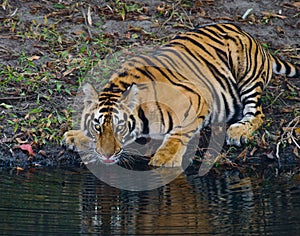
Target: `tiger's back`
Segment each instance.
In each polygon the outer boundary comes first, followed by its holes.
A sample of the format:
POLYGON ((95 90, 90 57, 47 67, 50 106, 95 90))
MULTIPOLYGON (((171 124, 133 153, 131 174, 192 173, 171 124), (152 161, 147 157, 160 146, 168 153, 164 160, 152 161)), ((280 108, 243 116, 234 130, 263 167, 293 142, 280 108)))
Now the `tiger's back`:
MULTIPOLYGON (((98 105, 92 120, 84 118, 87 125, 81 128, 97 126, 104 127, 108 124, 113 138, 107 142, 118 140, 118 150, 123 149, 123 138, 129 136, 133 140, 141 136, 161 135, 164 139, 161 146, 151 159, 150 164, 157 165, 176 166, 180 165, 182 156, 186 150, 186 145, 196 132, 211 121, 221 121, 225 119, 231 124, 227 132, 227 140, 229 144, 240 145, 241 141, 249 139, 254 131, 262 124, 264 115, 261 106, 261 96, 264 88, 268 83, 273 73, 285 74, 290 77, 299 77, 299 69, 287 62, 282 61, 268 53, 256 40, 236 26, 228 23, 208 25, 177 36, 158 50, 150 55, 142 55, 133 58, 124 63, 118 73, 114 74, 99 96, 94 102, 98 105), (118 122, 125 126, 122 135, 114 129, 118 122), (120 104, 125 104, 125 108, 120 108, 120 104), (178 91, 182 97, 173 92, 178 91), (159 125, 152 125, 155 121, 159 125), (128 110, 125 113, 119 110, 128 110), (149 105, 149 100, 154 101, 149 105), (164 95, 169 92, 169 96, 164 95)), ((94 130, 92 136, 103 143, 103 137, 104 129, 94 130)), ((105 158, 110 158, 118 154, 111 151, 105 158)))

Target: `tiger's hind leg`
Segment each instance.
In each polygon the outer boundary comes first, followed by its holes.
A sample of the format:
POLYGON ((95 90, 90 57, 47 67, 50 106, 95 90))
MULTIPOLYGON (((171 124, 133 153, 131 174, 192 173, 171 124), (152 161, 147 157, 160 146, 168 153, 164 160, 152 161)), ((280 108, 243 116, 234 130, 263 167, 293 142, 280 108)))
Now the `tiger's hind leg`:
POLYGON ((227 130, 227 144, 230 145, 241 146, 241 143, 246 143, 253 138, 253 134, 263 123, 264 114, 263 113, 261 104, 262 84, 260 83, 254 88, 245 88, 241 93, 241 100, 244 107, 243 110, 243 118, 237 122, 233 124, 231 124, 227 130))

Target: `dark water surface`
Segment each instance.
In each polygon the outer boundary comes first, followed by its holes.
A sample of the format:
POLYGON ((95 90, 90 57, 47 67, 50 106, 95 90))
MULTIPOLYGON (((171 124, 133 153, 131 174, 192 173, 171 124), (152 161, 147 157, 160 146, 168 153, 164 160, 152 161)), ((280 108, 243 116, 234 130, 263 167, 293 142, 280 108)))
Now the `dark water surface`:
POLYGON ((80 234, 101 235, 300 235, 300 176, 286 176, 263 180, 258 177, 244 177, 239 173, 225 174, 221 177, 208 177, 194 178, 181 175, 168 185, 155 190, 140 192, 131 192, 110 187, 96 178, 87 170, 70 169, 33 170, 18 172, 0 172, 0 235, 56 235, 67 234, 76 235, 80 234))

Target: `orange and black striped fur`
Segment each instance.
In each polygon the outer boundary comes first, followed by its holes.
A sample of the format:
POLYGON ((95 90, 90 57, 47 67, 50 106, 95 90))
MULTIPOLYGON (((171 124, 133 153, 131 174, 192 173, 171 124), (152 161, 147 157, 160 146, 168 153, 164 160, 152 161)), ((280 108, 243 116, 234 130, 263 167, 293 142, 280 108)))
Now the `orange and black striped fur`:
POLYGON ((160 137, 164 141, 150 160, 150 164, 156 166, 180 166, 187 144, 200 129, 212 121, 221 121, 225 119, 230 125, 227 131, 227 144, 238 145, 251 138, 252 133, 262 125, 264 116, 261 105, 261 96, 273 73, 299 78, 299 68, 268 53, 255 39, 235 25, 228 23, 222 23, 203 26, 192 31, 180 34, 150 55, 138 56, 130 59, 122 65, 118 73, 114 74, 99 95, 89 83, 83 87, 85 95, 85 107, 82 115, 81 130, 72 130, 65 133, 65 140, 68 145, 75 146, 79 149, 93 149, 101 161, 108 164, 117 162, 121 153, 127 144, 134 141, 140 137, 160 137))

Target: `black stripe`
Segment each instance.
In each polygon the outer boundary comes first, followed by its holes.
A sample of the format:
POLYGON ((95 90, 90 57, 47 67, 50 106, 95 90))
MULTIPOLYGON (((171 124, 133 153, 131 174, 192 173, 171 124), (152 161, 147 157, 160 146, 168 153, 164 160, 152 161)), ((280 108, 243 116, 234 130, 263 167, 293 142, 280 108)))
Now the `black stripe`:
MULTIPOLYGON (((127 83, 123 81, 119 81, 120 85, 122 85, 125 90, 130 86, 133 85, 128 83, 127 83)), ((127 71, 126 74, 128 75, 127 71)))
POLYGON ((249 60, 248 62, 247 60, 247 70, 245 71, 246 75, 248 74, 251 69, 254 69, 255 71, 256 65, 257 67, 256 60, 254 60, 254 64, 255 63, 253 66, 253 57, 252 59, 253 55, 252 53, 253 47, 256 47, 257 49, 257 45, 252 41, 254 40, 249 40, 248 44, 249 46, 249 48, 245 48, 248 50, 245 50, 246 55, 249 60))
MULTIPOLYGON (((188 59, 188 61, 192 63, 195 69, 196 68, 197 68, 197 72, 186 63, 186 65, 189 69, 191 71, 196 75, 201 74, 198 76, 196 76, 200 79, 201 77, 203 78, 207 78, 202 72, 200 66, 201 64, 199 60, 200 59, 196 57, 194 53, 193 53, 184 45, 178 42, 177 41, 176 45, 181 45, 191 57, 193 57, 200 65, 199 65, 196 65, 193 60, 190 60, 185 54, 181 54, 188 59)), ((209 80, 205 79, 203 80, 201 80, 206 86, 208 88, 212 90, 214 90, 214 91, 216 95, 215 87, 211 84, 209 80), (210 84, 211 86, 208 85, 210 84)), ((174 51, 172 52, 176 55, 179 53, 174 51)), ((195 92, 193 90, 189 89, 189 91, 195 92)), ((200 57, 199 54, 198 56, 200 57)))
MULTIPOLYGON (((177 40, 179 39, 185 41, 190 41, 190 42, 198 47, 208 54, 209 56, 213 57, 213 56, 201 43, 190 37, 186 36, 180 36, 177 40)), ((176 42, 172 42, 169 44, 174 44, 179 43, 179 42, 174 41, 176 42)), ((182 43, 180 43, 180 44, 184 46, 184 42, 182 43)), ((187 48, 186 45, 185 48, 187 48)))
MULTIPOLYGON (((161 57, 163 57, 167 58, 167 62, 168 61, 170 57, 169 55, 170 54, 174 54, 174 57, 178 57, 183 63, 184 65, 188 67, 189 71, 192 71, 195 75, 199 74, 187 63, 190 62, 193 64, 194 68, 198 68, 199 69, 199 65, 197 65, 186 56, 186 54, 177 52, 175 47, 173 50, 167 49, 169 50, 163 50, 169 52, 169 54, 166 54, 162 54, 161 57), (185 57, 186 59, 182 58, 185 57)), ((183 47, 187 52, 187 53, 195 59, 200 65, 200 61, 195 57, 194 53, 193 53, 186 47, 180 43, 177 42, 175 45, 179 45, 183 47)), ((184 76, 182 76, 175 68, 175 71, 179 74, 186 80, 189 80, 184 76)), ((159 62, 165 66, 165 65, 161 60, 157 59, 159 62)), ((205 77, 203 76, 205 75, 201 74, 202 77, 205 77)), ((197 71, 200 72, 199 70, 197 71)))
POLYGON ((103 97, 115 98, 119 98, 121 96, 119 94, 115 94, 110 91, 102 92, 104 91, 102 91, 99 96, 99 100, 100 99, 103 97))
POLYGON ((117 93, 121 93, 125 90, 122 90, 115 84, 111 82, 112 83, 108 83, 103 90, 103 92, 110 92, 117 93))
POLYGON ((173 120, 171 115, 169 111, 167 112, 168 116, 169 122, 168 121, 169 125, 168 129, 166 133, 169 133, 173 128, 173 120))
POLYGON ((143 67, 143 69, 138 67, 138 68, 135 69, 144 75, 144 76, 148 78, 152 81, 156 80, 155 79, 153 75, 147 70, 146 71, 146 67, 143 67))
POLYGON ((226 117, 229 117, 230 111, 226 98, 224 94, 223 93, 221 94, 224 102, 225 108, 226 117))
MULTIPOLYGON (((182 56, 184 54, 176 52, 176 48, 172 49, 167 48, 163 48, 163 50, 162 50, 164 53, 158 56, 161 57, 162 57, 166 59, 165 61, 170 65, 171 69, 172 69, 177 72, 179 71, 178 65, 175 60, 172 59, 177 57, 180 61, 181 61, 187 66, 188 66, 190 70, 192 70, 189 66, 185 60, 182 56), (175 55, 172 55, 173 54, 175 55)), ((166 66, 162 61, 157 58, 156 59, 162 64, 165 69, 166 67, 166 66)), ((184 76, 183 78, 186 80, 187 80, 184 76)))
POLYGON ((211 31, 215 33, 215 29, 219 31, 221 34, 225 34, 225 33, 224 29, 219 26, 221 25, 214 24, 216 25, 212 25, 208 27, 205 27, 205 30, 211 31))
POLYGON ((257 112, 253 115, 256 116, 262 114, 261 111, 255 111, 257 112))
POLYGON ((112 106, 111 111, 113 114, 119 114, 119 110, 113 107, 112 106))
MULTIPOLYGON (((226 76, 227 75, 222 74, 218 69, 218 67, 211 63, 210 62, 210 61, 203 57, 202 59, 210 70, 211 72, 214 76, 214 77, 221 86, 225 91, 227 90, 226 87, 223 82, 228 82, 228 80, 226 76)), ((229 86, 231 86, 227 84, 227 88, 229 86)), ((200 56, 199 54, 198 56, 200 56)))
POLYGON ((138 116, 141 120, 143 123, 143 129, 142 133, 145 134, 149 134, 149 121, 146 117, 144 112, 141 107, 140 107, 138 111, 138 116))
POLYGON ((92 113, 90 118, 89 116, 90 116, 89 112, 88 114, 85 114, 84 119, 85 123, 84 121, 84 130, 89 130, 89 124, 90 124, 93 119, 94 121, 94 115, 95 117, 94 113, 92 113))
MULTIPOLYGON (((187 52, 190 55, 197 61, 199 61, 200 58, 211 70, 209 71, 211 71, 215 78, 225 91, 226 89, 226 88, 223 82, 224 81, 227 82, 228 82, 228 79, 224 75, 219 72, 217 67, 213 64, 208 61, 208 60, 198 53, 197 54, 198 58, 196 57, 194 53, 189 50, 189 48, 182 44, 178 42, 176 42, 176 44, 181 45, 187 52), (223 77, 223 81, 219 78, 219 77, 223 77), (219 74, 220 76, 217 75, 219 74)), ((201 82, 210 82, 207 80, 203 81, 201 82)), ((203 75, 202 74, 203 78, 207 78, 207 77, 203 75)), ((231 84, 227 84, 228 88, 231 84)), ((193 61, 192 63, 194 64, 193 61)), ((199 70, 198 71, 199 73, 199 70)))
POLYGON ((126 71, 122 72, 117 75, 120 77, 124 77, 128 76, 128 72, 126 71))
MULTIPOLYGON (((162 73, 162 76, 168 80, 171 84, 178 86, 180 86, 191 92, 194 92, 194 90, 187 86, 183 84, 174 82, 165 72, 165 71, 169 73, 175 78, 177 77, 173 74, 172 70, 166 68, 162 68, 156 65, 154 65, 149 68, 154 69, 160 72, 161 75, 162 73)), ((164 64, 160 59, 156 58, 155 58, 160 64, 164 64)), ((151 64, 153 64, 149 59, 143 58, 148 62, 146 63, 151 62, 151 64)), ((185 77, 180 74, 181 76, 185 78, 185 77)))
POLYGON ((248 115, 253 116, 255 116, 255 113, 251 112, 246 112, 248 113, 243 114, 244 116, 248 115))
POLYGON ((102 98, 99 102, 100 107, 101 106, 106 105, 107 106, 111 106, 116 104, 117 100, 114 99, 114 100, 108 98, 104 98, 102 101, 102 98))
POLYGON ((136 121, 133 115, 130 115, 129 118, 130 118, 132 122, 132 126, 130 122, 131 121, 128 121, 129 129, 130 134, 135 128, 136 124, 136 121))
MULTIPOLYGON (((198 61, 199 61, 199 58, 201 58, 211 70, 211 71, 215 78, 225 91, 226 90, 230 90, 227 92, 229 92, 234 100, 233 102, 236 106, 238 102, 234 92, 232 89, 233 84, 230 81, 224 74, 220 73, 220 72, 216 66, 211 63, 199 54, 197 53, 198 58, 195 57, 194 53, 191 52, 186 46, 181 43, 177 42, 173 42, 173 44, 179 45, 185 49, 188 53, 198 61), (227 84, 227 88, 225 87, 224 82, 227 84)), ((182 37, 178 37, 178 39, 183 39, 188 40, 195 44, 195 45, 199 47, 206 52, 211 56, 213 55, 207 51, 203 46, 194 40, 190 38, 180 36, 182 37)), ((227 117, 229 114, 229 108, 227 103, 226 102, 227 107, 226 111, 227 117)), ((237 86, 233 86, 235 87, 235 91, 237 91, 237 86)), ((231 64, 233 68, 233 61, 231 61, 231 64)), ((220 58, 224 63, 224 59, 220 58)), ((214 49, 216 48, 214 47, 210 47, 214 49)), ((221 105, 218 102, 219 106, 221 105)), ((224 101, 227 101, 224 99, 223 97, 224 101)))
MULTIPOLYGON (((199 80, 202 76, 202 78, 206 78, 206 77, 202 72, 200 68, 201 68, 201 64, 202 64, 199 59, 201 59, 201 58, 198 54, 199 58, 196 57, 194 53, 189 50, 185 45, 179 42, 177 42, 173 44, 175 45, 179 45, 185 49, 188 54, 189 55, 195 59, 195 60, 200 63, 197 66, 192 59, 191 61, 190 58, 188 58, 186 54, 180 54, 182 55, 187 58, 187 59, 193 66, 197 71, 196 71, 192 68, 191 68, 187 62, 184 63, 189 69, 191 71, 196 75, 200 75, 198 76, 199 80)), ((214 89, 213 85, 211 84, 209 80, 205 79, 206 80, 201 80, 205 85, 207 88, 214 89), (210 85, 212 86, 209 86, 210 85)), ((176 56, 178 53, 173 51, 173 52, 176 56)), ((200 100, 199 98, 198 100, 200 100)))
MULTIPOLYGON (((241 38, 239 38, 239 44, 240 44, 242 48, 243 54, 245 54, 244 59, 245 57, 246 61, 243 65, 237 65, 240 66, 240 67, 245 65, 247 67, 242 71, 245 73, 238 78, 236 78, 238 83, 239 83, 244 80, 245 77, 250 75, 249 74, 251 69, 255 68, 256 65, 253 65, 252 60, 252 47, 257 45, 253 44, 253 40, 251 38, 247 38, 249 39, 248 43, 244 42, 241 41, 241 38), (247 49, 246 47, 245 49, 245 45, 248 45, 247 49)), ((239 88, 241 88, 245 85, 240 85, 239 88)), ((248 81, 243 81, 246 82, 248 81)), ((255 69, 254 70, 255 73, 255 69)))
POLYGON ((284 61, 281 62, 284 64, 285 68, 285 74, 288 75, 291 73, 291 67, 284 61))
POLYGON ((99 111, 101 113, 108 113, 119 114, 119 110, 115 108, 112 106, 111 107, 109 103, 106 107, 102 107, 99 111))
POLYGON ((280 62, 279 58, 275 57, 274 57, 276 65, 276 73, 279 73, 282 68, 282 64, 280 62))
MULTIPOLYGON (((220 25, 231 32, 234 32, 238 34, 242 34, 244 31, 240 29, 241 28, 236 25, 232 24, 228 23, 230 24, 222 24, 220 25)), ((216 24, 216 28, 218 28, 223 32, 224 32, 223 29, 222 29, 217 25, 216 24)))
POLYGON ((100 109, 99 112, 99 113, 103 113, 108 112, 112 109, 109 107, 104 107, 100 109))
MULTIPOLYGON (((242 79, 238 82, 242 82, 242 84, 239 84, 239 91, 241 91, 243 87, 244 87, 248 84, 250 84, 258 79, 261 75, 261 74, 265 69, 264 64, 264 60, 258 67, 258 59, 257 61, 258 55, 258 48, 256 45, 255 56, 256 57, 252 57, 252 61, 251 58, 252 54, 250 55, 249 53, 249 57, 251 62, 251 68, 247 71, 246 72, 242 79), (247 75, 248 79, 246 81, 245 78, 247 75), (252 71, 250 75, 250 70, 252 70, 252 71)), ((262 90, 263 88, 263 83, 261 86, 262 90)), ((261 83, 260 81, 259 83, 261 83)))
MULTIPOLYGON (((188 108, 184 114, 184 118, 185 120, 188 116, 191 109, 193 103, 191 99, 192 98, 189 98, 190 104, 188 108)), ((198 110, 199 110, 201 98, 199 95, 199 97, 197 109, 198 110)))
POLYGON ((246 93, 252 92, 255 88, 260 87, 262 90, 263 88, 263 83, 260 81, 257 82, 251 86, 251 87, 244 91, 240 93, 241 98, 242 96, 248 94, 246 93))
POLYGON ((228 57, 228 56, 224 50, 220 49, 219 48, 209 44, 209 46, 213 48, 218 56, 221 60, 230 70, 231 72, 233 68, 232 58, 228 57), (230 63, 229 59, 230 61, 231 59, 231 65, 230 63))
POLYGON ((216 32, 208 28, 200 28, 196 29, 196 33, 199 35, 192 34, 198 37, 199 39, 200 37, 201 36, 205 36, 221 45, 223 45, 224 44, 216 34, 216 32), (208 31, 209 33, 205 32, 208 31), (210 33, 212 34, 209 34, 210 33))

